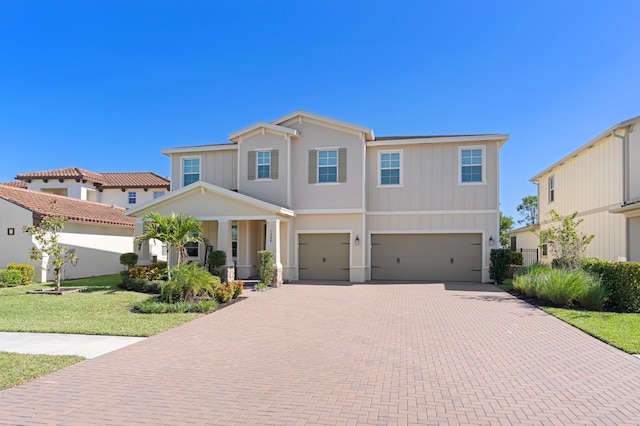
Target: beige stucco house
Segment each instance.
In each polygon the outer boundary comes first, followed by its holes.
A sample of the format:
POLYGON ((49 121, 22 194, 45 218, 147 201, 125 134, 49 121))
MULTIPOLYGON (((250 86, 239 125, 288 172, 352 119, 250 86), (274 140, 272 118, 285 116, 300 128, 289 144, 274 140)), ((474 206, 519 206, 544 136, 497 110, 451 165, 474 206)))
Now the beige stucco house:
POLYGON ((43 282, 53 280, 53 273, 46 273, 47 259, 37 262, 30 260, 29 255, 31 247, 36 243, 32 236, 22 231, 24 226, 38 225, 39 221, 51 214, 51 201, 56 201, 56 214, 67 217, 68 221, 59 236, 59 242, 76 251, 79 259, 73 264, 67 264, 63 270, 63 279, 70 279, 118 273, 123 268, 118 259, 122 253, 131 252, 133 247, 134 219, 124 215, 125 209, 119 207, 75 199, 68 197, 0 184, 0 268, 4 268, 9 263, 33 264, 36 268, 36 282, 43 282))
MULTIPOLYGON (((577 218, 583 220, 578 229, 588 235, 595 235, 586 252, 587 257, 618 261, 640 261, 640 116, 615 125, 533 177, 531 181, 538 186, 539 220, 541 230, 548 229, 551 225, 548 214, 552 209, 564 217, 578 211, 577 218)), ((535 248, 539 243, 526 228, 510 232, 511 237, 516 239, 517 247, 535 248)), ((551 254, 544 245, 540 251, 541 260, 548 263, 552 260, 551 254)))
MULTIPOLYGON (((131 209, 128 214, 136 217, 136 235, 143 231, 142 215, 151 210, 164 214, 180 212, 200 217, 212 249, 226 251, 229 265, 235 264, 237 276, 245 278, 256 274, 258 265, 257 250, 272 250, 281 280, 340 280, 358 282, 373 280, 414 280, 489 281, 489 253, 499 236, 499 151, 509 136, 502 134, 452 136, 398 136, 376 137, 370 128, 302 111, 297 111, 270 122, 259 122, 229 135, 230 143, 172 148, 161 151, 170 158, 172 189, 166 196, 131 209)), ((191 259, 204 263, 206 247, 191 247, 191 259)), ((148 257, 148 250, 143 247, 140 258, 148 257)))

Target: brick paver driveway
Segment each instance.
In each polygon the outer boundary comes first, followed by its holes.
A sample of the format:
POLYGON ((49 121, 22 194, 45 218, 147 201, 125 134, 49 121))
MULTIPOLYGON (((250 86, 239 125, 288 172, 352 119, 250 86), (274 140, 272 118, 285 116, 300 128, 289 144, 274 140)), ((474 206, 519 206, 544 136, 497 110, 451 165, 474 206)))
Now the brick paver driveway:
POLYGON ((370 284, 349 286, 291 285, 269 291, 127 348, 84 362, 7 391, 0 395, 0 424, 261 424, 640 424, 640 359, 619 351, 490 286, 478 284, 370 284))

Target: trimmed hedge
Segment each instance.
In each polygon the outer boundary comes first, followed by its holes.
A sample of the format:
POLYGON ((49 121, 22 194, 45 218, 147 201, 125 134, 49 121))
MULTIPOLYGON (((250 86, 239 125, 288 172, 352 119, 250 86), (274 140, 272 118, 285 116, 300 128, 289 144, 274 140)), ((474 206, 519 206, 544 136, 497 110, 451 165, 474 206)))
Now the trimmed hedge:
POLYGON ((17 286, 22 285, 23 281, 23 276, 19 270, 11 269, 0 270, 0 287, 13 287, 17 286))
POLYGON ((514 265, 523 265, 523 256, 522 252, 512 251, 511 254, 511 264, 514 265))
POLYGON ((601 277, 601 280, 606 290, 606 296, 605 307, 611 310, 625 312, 633 312, 640 313, 640 262, 617 262, 594 259, 584 259, 582 263, 582 268, 601 277))
POLYGON ((7 270, 16 270, 20 272, 22 277, 22 284, 27 285, 32 282, 35 275, 35 266, 28 264, 21 264, 11 263, 7 265, 7 270))

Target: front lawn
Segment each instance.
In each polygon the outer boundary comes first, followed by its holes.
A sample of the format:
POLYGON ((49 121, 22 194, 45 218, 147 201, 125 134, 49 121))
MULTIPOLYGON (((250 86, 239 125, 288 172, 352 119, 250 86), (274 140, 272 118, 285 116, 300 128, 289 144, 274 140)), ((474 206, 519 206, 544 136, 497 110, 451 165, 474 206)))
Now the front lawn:
POLYGON ((6 389, 15 386, 73 364, 84 360, 84 357, 76 356, 30 355, 4 352, 0 352, 0 390, 6 389))
POLYGON ((134 336, 147 337, 167 330, 202 316, 202 314, 139 314, 131 311, 133 305, 150 297, 149 295, 123 290, 117 287, 121 280, 120 275, 111 275, 63 282, 63 287, 87 287, 88 291, 62 295, 26 294, 27 290, 49 288, 49 285, 35 284, 17 287, 0 289, 0 331, 23 332, 40 332, 103 335, 134 336))
POLYGON ((640 354, 640 314, 630 313, 601 312, 572 309, 548 307, 541 307, 544 311, 568 323, 601 340, 626 352, 633 354, 640 354))

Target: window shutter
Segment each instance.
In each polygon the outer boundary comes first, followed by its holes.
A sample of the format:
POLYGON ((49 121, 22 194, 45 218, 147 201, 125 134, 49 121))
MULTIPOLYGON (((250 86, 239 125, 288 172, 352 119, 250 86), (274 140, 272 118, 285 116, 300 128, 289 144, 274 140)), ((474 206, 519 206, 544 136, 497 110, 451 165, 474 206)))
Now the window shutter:
POLYGON ((317 183, 317 151, 313 149, 309 151, 309 170, 308 183, 313 184, 317 183))
POLYGON ((277 150, 272 150, 270 154, 270 178, 273 179, 278 179, 278 157, 279 151, 277 150))
POLYGON ((340 148, 338 151, 338 182, 343 183, 347 181, 347 148, 340 148))
POLYGON ((254 151, 248 151, 248 160, 247 179, 250 180, 255 180, 256 176, 256 152, 254 151))

